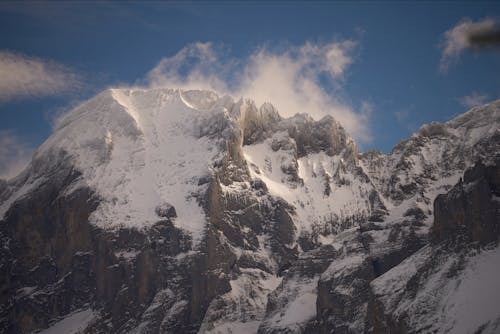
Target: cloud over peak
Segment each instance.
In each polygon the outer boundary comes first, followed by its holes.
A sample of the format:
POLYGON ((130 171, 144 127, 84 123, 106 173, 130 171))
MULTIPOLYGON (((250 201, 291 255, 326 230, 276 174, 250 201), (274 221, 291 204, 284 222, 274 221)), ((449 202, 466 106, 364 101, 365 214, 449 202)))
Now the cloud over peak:
POLYGON ((17 53, 0 50, 0 103, 17 99, 51 96, 73 91, 81 85, 79 81, 78 76, 69 69, 61 64, 37 58, 30 57, 17 53))
POLYGON ((243 59, 230 58, 223 49, 210 43, 191 43, 172 56, 163 58, 147 75, 148 86, 157 87, 178 87, 188 89, 209 89, 239 97, 247 97, 253 99, 258 104, 269 102, 276 106, 283 116, 292 116, 298 113, 308 113, 316 119, 332 114, 360 143, 366 143, 372 138, 368 127, 369 113, 365 106, 358 112, 339 97, 342 93, 342 85, 346 71, 353 61, 352 55, 357 42, 350 40, 329 43, 317 43, 307 42, 298 46, 289 46, 278 50, 268 47, 259 47, 247 57, 243 59))

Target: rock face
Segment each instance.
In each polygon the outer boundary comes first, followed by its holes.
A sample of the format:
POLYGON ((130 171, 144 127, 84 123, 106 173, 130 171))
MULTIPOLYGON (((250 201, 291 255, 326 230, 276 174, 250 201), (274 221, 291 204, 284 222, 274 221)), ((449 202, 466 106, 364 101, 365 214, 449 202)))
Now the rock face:
POLYGON ((498 260, 500 162, 500 101, 474 109, 450 122, 426 125, 387 155, 375 151, 359 154, 355 143, 339 123, 329 116, 317 121, 304 114, 283 119, 270 103, 258 108, 251 100, 235 100, 204 91, 118 89, 105 91, 69 113, 58 125, 52 136, 37 151, 29 167, 16 178, 0 182, 0 333, 24 333, 46 329, 92 333, 364 333, 447 331, 465 326, 457 315, 467 314, 461 295, 474 300, 476 310, 488 306, 488 311, 469 316, 466 324, 471 331, 496 332, 500 322, 494 284, 500 277, 494 261, 498 260), (480 299, 470 296, 471 288, 485 287, 480 299))
POLYGON ((486 244, 498 241, 500 234, 500 160, 494 166, 486 166, 481 163, 476 164, 473 168, 467 170, 464 175, 463 182, 462 180, 446 194, 440 195, 436 198, 434 205, 435 219, 431 234, 434 241, 439 242, 449 237, 462 238, 470 242, 476 242, 482 244, 486 244))
POLYGON ((499 242, 500 210, 499 189, 500 163, 487 167, 480 162, 472 168, 467 170, 463 178, 447 194, 439 195, 435 202, 435 218, 431 234, 432 243, 424 247, 403 262, 375 280, 371 284, 373 293, 369 307, 369 331, 375 333, 468 332, 497 333, 500 329, 500 315, 497 307, 499 294, 496 288, 500 272, 498 265, 500 259, 499 242))

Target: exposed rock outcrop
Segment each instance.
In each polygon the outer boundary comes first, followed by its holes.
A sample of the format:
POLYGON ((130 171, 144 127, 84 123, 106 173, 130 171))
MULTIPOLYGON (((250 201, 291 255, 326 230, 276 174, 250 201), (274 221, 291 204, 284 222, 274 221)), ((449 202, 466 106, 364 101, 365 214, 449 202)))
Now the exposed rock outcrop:
POLYGON ((477 242, 483 244, 487 244, 491 242, 498 241, 500 234, 500 162, 495 165, 489 166, 479 163, 472 168, 466 171, 462 180, 446 194, 439 195, 434 203, 434 222, 431 235, 434 242, 438 243, 450 238, 462 238, 470 242, 477 242))
POLYGON ((434 203, 435 215, 431 235, 432 242, 371 283, 373 294, 370 299, 368 320, 369 324, 368 331, 374 333, 409 333, 430 332, 479 331, 483 333, 496 333, 500 328, 500 314, 489 309, 487 305, 496 304, 498 296, 495 286, 500 276, 496 263, 500 258, 498 245, 500 214, 499 188, 500 184, 500 164, 486 166, 480 162, 466 171, 464 177, 448 193, 438 196, 434 203))

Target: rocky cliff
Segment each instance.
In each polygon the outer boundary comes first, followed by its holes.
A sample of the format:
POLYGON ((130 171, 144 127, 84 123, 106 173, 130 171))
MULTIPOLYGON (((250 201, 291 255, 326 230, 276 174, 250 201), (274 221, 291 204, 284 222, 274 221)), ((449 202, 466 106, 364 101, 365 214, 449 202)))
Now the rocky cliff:
POLYGON ((500 271, 498 267, 500 252, 498 245, 500 234, 500 162, 487 167, 480 163, 467 170, 464 177, 447 193, 438 196, 434 203, 435 215, 431 233, 431 242, 406 259, 402 263, 371 282, 372 293, 369 306, 369 331, 375 333, 409 333, 432 332, 455 333, 497 333, 500 329, 500 315, 497 310, 499 294, 497 284, 500 271))

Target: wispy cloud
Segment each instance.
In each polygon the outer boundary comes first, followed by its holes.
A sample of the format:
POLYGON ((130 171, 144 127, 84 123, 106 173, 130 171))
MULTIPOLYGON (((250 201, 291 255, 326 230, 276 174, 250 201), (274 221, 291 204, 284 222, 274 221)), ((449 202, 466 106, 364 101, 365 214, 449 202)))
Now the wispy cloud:
POLYGON ((257 103, 272 102, 284 116, 291 116, 297 113, 308 113, 317 118, 327 115, 333 115, 360 143, 366 143, 372 138, 368 124, 371 106, 367 104, 358 111, 340 98, 346 71, 352 63, 356 42, 349 39, 336 42, 320 44, 308 42, 298 46, 290 46, 277 50, 270 47, 261 47, 244 59, 237 60, 228 57, 223 48, 215 46, 211 43, 194 43, 187 46, 171 57, 165 57, 159 63, 147 76, 148 84, 155 87, 177 87, 189 89, 210 89, 237 97, 249 97, 257 103))
POLYGON ((7 51, 0 51, 0 103, 11 100, 26 98, 30 98, 57 95, 73 91, 81 86, 78 76, 70 69, 58 63, 37 58, 30 57, 20 54, 7 51))
POLYGON ((34 149, 12 131, 6 130, 0 130, 0 178, 5 179, 9 179, 17 175, 26 167, 30 160, 34 149))
POLYGON ((441 45, 442 51, 440 66, 441 71, 446 72, 450 66, 458 62, 461 54, 468 48, 475 48, 477 49, 499 44, 500 37, 500 28, 498 23, 492 18, 488 18, 475 22, 468 18, 465 18, 443 34, 443 41, 441 45))
POLYGON ((400 122, 408 118, 409 114, 409 111, 407 110, 402 110, 400 111, 396 111, 393 113, 396 118, 398 122, 400 122))
POLYGON ((464 107, 468 108, 472 108, 483 104, 487 101, 488 97, 488 95, 479 93, 475 91, 474 90, 471 95, 458 98, 458 100, 464 107))
POLYGON ((373 113, 374 108, 373 104, 371 102, 365 101, 361 101, 360 108, 360 113, 368 116, 373 113))

